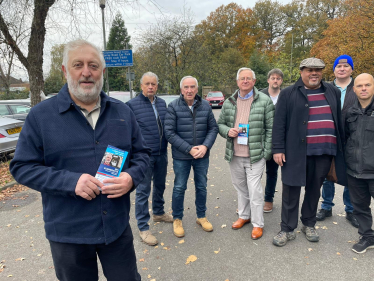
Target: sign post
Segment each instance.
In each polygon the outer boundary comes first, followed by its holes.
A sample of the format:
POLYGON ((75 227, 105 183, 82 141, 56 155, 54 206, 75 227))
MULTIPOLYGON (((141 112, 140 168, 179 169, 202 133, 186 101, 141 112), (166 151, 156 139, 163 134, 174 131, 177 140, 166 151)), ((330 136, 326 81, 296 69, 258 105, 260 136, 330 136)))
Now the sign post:
POLYGON ((131 100, 132 98, 132 93, 131 80, 134 80, 134 75, 130 75, 130 66, 133 66, 133 56, 132 51, 133 50, 130 49, 126 50, 117 50, 103 51, 104 59, 105 59, 106 67, 128 67, 128 73, 129 85, 131 100))

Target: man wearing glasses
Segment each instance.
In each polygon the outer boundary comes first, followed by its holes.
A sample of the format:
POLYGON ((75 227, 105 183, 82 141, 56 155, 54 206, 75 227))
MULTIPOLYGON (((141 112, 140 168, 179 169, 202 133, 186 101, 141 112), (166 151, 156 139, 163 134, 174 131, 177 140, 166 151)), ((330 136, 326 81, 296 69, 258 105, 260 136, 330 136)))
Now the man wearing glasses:
POLYGON ((229 98, 224 102, 218 122, 219 130, 220 135, 227 140, 226 144, 225 159, 229 162, 231 174, 232 182, 238 193, 238 208, 239 218, 232 226, 233 229, 240 229, 246 224, 252 222, 253 227, 251 235, 252 239, 258 239, 262 237, 264 224, 263 211, 263 191, 261 183, 261 179, 265 166, 266 161, 272 156, 271 149, 272 130, 274 111, 274 107, 273 103, 269 97, 254 87, 256 80, 254 71, 248 68, 240 68, 237 73, 237 84, 239 89, 229 98), (244 136, 238 130, 243 127, 247 128, 247 132, 244 136))
MULTIPOLYGON (((275 189, 277 181, 277 174, 279 166, 274 160, 272 156, 271 159, 266 162, 266 171, 267 179, 266 177, 265 198, 264 196, 265 204, 263 210, 267 213, 272 212, 273 206, 273 200, 275 192, 275 189)), ((271 99, 275 107, 281 90, 281 86, 283 82, 283 72, 279 69, 276 68, 269 71, 268 76, 268 81, 269 87, 261 91, 268 95, 271 99)))

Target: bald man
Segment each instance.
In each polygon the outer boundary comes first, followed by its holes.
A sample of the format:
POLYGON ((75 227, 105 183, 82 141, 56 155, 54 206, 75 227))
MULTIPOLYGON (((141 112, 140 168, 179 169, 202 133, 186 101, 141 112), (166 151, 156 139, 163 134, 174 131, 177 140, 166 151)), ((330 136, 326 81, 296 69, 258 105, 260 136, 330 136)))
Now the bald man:
POLYGON ((355 103, 348 111, 345 120, 345 130, 346 146, 345 151, 347 170, 349 191, 354 209, 354 214, 359 224, 358 232, 360 236, 359 242, 353 245, 352 250, 358 254, 365 253, 367 249, 374 248, 374 232, 372 228, 372 216, 370 206, 372 196, 374 199, 374 106, 373 102, 374 90, 374 79, 372 75, 364 73, 356 77, 353 88, 358 100, 355 103))

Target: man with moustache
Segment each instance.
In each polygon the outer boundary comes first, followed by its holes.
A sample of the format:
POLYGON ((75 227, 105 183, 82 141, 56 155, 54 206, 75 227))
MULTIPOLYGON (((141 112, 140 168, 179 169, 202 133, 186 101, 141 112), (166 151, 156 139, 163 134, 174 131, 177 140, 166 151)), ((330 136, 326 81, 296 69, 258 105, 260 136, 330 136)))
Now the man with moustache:
POLYGON ((343 150, 344 139, 341 118, 340 91, 332 85, 322 81, 322 71, 325 66, 324 62, 317 58, 307 58, 300 63, 300 79, 293 85, 281 91, 276 108, 273 129, 272 149, 275 162, 282 167, 282 181, 283 185, 282 198, 281 231, 273 238, 273 244, 277 246, 284 246, 289 240, 293 240, 296 236, 294 231, 298 223, 298 215, 301 186, 305 186, 305 193, 301 211, 301 220, 303 224, 301 231, 306 234, 306 239, 312 242, 319 242, 319 237, 315 229, 316 217, 321 185, 328 174, 333 160, 335 165, 336 176, 339 184, 346 185, 346 177, 343 150))
POLYGON ((197 79, 191 76, 186 76, 181 79, 180 84, 181 93, 180 97, 169 104, 165 118, 165 135, 167 140, 172 146, 173 168, 175 175, 174 185, 172 199, 173 221, 173 229, 174 235, 180 238, 185 235, 184 229, 182 224, 184 205, 184 198, 191 167, 193 168, 194 172, 195 194, 196 198, 195 202, 197 218, 196 223, 200 225, 204 231, 210 232, 213 231, 213 227, 206 217, 207 185, 207 174, 209 166, 209 154, 218 133, 218 127, 211 108, 208 102, 197 95, 198 89, 198 84, 197 79))
POLYGON ((374 103, 374 79, 372 75, 364 73, 356 77, 354 84, 354 91, 357 95, 357 99, 353 106, 348 111, 345 117, 345 133, 346 143, 345 152, 347 167, 348 186, 352 203, 354 208, 353 212, 359 223, 358 232, 360 236, 359 242, 353 245, 352 250, 357 253, 365 253, 367 249, 374 248, 374 231, 372 227, 373 222, 372 217, 372 213, 370 208, 371 198, 374 198, 374 103))
MULTIPOLYGON (((333 67, 335 79, 332 84, 339 89, 341 93, 342 119, 344 123, 346 112, 355 103, 356 99, 356 95, 353 90, 354 79, 351 77, 354 67, 353 61, 351 57, 347 55, 342 55, 337 57, 334 63, 333 67)), ((335 187, 334 182, 328 181, 330 180, 325 180, 323 184, 322 191, 322 195, 323 201, 321 205, 321 209, 317 213, 316 217, 317 221, 323 221, 327 217, 332 217, 332 208, 334 205, 333 201, 335 193, 335 187)), ((343 192, 343 202, 345 206, 346 218, 354 227, 358 228, 358 222, 353 213, 353 207, 350 200, 350 196, 349 191, 346 185, 343 192)))
MULTIPOLYGON (((267 177, 266 179, 265 194, 264 199, 265 203, 263 209, 264 212, 267 213, 272 212, 273 208, 273 200, 277 181, 278 169, 279 166, 274 160, 272 156, 271 159, 266 162, 266 173, 267 177)), ((283 82, 283 72, 279 69, 275 68, 268 72, 267 80, 269 87, 261 91, 268 95, 271 99, 275 107, 281 90, 281 86, 283 82)))
POLYGON ((105 63, 102 52, 95 45, 83 40, 76 40, 65 44, 62 69, 67 81, 56 97, 46 100, 32 108, 28 115, 19 139, 15 156, 10 165, 11 173, 19 183, 41 192, 42 197, 46 236, 50 243, 57 279, 67 281, 98 280, 97 256, 99 257, 105 277, 109 280, 141 280, 137 269, 132 232, 129 224, 130 200, 130 192, 143 180, 149 161, 150 150, 146 145, 134 115, 127 105, 109 97, 102 91, 105 63), (120 177, 105 179, 102 184, 95 176, 108 144, 128 152, 120 177))
POLYGON ((135 208, 135 212, 141 239, 147 245, 153 246, 158 244, 157 238, 150 232, 148 222, 150 218, 148 200, 151 190, 151 183, 153 179, 153 193, 152 200, 153 222, 164 222, 173 223, 173 217, 169 214, 165 213, 164 208, 164 200, 163 196, 165 188, 168 161, 167 152, 167 142, 164 135, 164 122, 166 111, 166 104, 164 100, 157 97, 158 79, 157 75, 151 72, 144 73, 140 81, 142 92, 136 97, 126 103, 134 113, 141 130, 143 136, 147 144, 152 150, 149 165, 144 179, 139 185, 136 190, 135 208))

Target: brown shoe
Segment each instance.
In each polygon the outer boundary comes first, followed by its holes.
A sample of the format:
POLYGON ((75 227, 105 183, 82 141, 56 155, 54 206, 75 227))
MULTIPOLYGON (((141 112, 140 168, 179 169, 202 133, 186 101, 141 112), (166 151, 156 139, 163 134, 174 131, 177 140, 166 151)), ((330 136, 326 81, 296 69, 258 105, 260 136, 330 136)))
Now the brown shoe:
POLYGON ((265 202, 263 209, 264 212, 267 213, 272 212, 273 207, 273 203, 271 202, 265 202))
POLYGON ((263 233, 263 228, 257 227, 253 227, 252 234, 252 239, 256 240, 262 237, 263 233))
POLYGON ((238 229, 242 228, 245 224, 250 223, 251 220, 249 219, 247 220, 239 218, 232 226, 232 229, 238 229))

